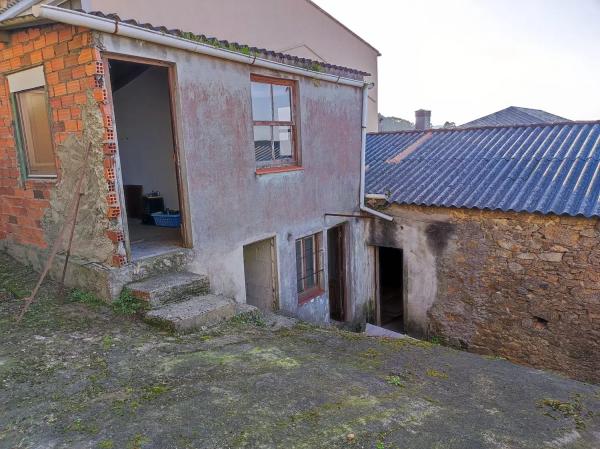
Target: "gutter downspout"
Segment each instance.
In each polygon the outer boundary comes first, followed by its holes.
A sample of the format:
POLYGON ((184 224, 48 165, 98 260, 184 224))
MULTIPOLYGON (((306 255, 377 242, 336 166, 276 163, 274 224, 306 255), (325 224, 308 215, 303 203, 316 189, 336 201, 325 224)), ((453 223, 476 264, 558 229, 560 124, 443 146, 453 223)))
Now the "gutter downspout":
POLYGON ((390 216, 370 208, 365 205, 365 174, 366 170, 365 166, 366 162, 366 141, 368 113, 368 90, 374 85, 371 83, 364 83, 362 89, 362 117, 361 151, 360 196, 360 210, 368 213, 388 221, 393 221, 393 217, 390 216))
POLYGON ((153 30, 107 18, 99 17, 82 12, 46 5, 36 5, 32 7, 34 16, 61 23, 84 27, 109 34, 113 34, 175 48, 260 67, 300 75, 331 82, 356 87, 363 87, 364 81, 311 70, 233 51, 216 47, 153 30))

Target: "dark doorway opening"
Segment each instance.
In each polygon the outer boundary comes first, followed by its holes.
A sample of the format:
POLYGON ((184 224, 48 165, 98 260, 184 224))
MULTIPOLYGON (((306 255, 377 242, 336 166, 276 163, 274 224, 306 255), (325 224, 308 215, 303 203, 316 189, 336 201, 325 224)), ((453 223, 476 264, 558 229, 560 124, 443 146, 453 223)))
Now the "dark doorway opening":
POLYGON ((342 225, 327 230, 328 260, 329 299, 330 319, 338 321, 346 321, 345 286, 345 254, 344 250, 345 246, 344 230, 344 226, 342 225))
POLYGON ((128 235, 128 251, 130 259, 136 260, 164 253, 183 245, 179 182, 176 165, 176 148, 173 130, 173 113, 171 107, 170 67, 110 58, 108 62, 110 77, 111 96, 114 113, 116 130, 128 235))
POLYGON ((403 250, 394 248, 378 247, 379 283, 379 302, 380 324, 384 328, 395 332, 404 333, 404 293, 403 270, 403 250))

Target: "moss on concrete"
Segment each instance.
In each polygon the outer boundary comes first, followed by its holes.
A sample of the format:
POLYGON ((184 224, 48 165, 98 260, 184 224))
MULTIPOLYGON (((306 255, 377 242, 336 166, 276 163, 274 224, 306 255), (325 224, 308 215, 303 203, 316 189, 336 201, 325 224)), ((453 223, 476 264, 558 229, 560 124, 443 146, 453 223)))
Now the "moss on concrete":
POLYGON ((111 448, 163 449, 168 448, 377 448, 486 448, 511 447, 538 449, 565 440, 564 448, 597 448, 600 425, 600 388, 518 366, 502 360, 493 360, 435 345, 379 339, 306 325, 275 331, 251 323, 226 323, 205 333, 175 336, 155 329, 135 319, 114 314, 110 307, 87 301, 56 301, 54 284, 44 284, 40 296, 19 327, 12 320, 22 302, 11 291, 16 287, 28 291, 37 276, 0 254, 0 277, 0 447, 111 448), (428 369, 447 374, 447 379, 428 375, 428 369))

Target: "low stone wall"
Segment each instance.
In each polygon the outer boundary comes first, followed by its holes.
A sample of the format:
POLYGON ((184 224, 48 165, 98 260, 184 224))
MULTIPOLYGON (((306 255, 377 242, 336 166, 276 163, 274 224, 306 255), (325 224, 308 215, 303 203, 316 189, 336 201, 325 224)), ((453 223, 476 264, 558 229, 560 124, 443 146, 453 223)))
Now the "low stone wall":
POLYGON ((581 380, 600 382, 600 219, 562 217, 523 213, 506 213, 475 210, 392 206, 387 212, 399 216, 396 226, 414 226, 407 217, 418 215, 421 223, 431 217, 433 223, 442 223, 450 231, 445 237, 448 241, 436 258, 436 296, 428 310, 428 334, 442 337, 451 345, 477 352, 497 355, 535 367, 555 370, 581 380))

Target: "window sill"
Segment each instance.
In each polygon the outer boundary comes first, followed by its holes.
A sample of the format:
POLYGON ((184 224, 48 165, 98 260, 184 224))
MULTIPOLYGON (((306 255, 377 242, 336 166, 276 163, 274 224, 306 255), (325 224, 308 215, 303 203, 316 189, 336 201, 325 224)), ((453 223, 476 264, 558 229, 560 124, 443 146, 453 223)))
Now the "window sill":
POLYGON ((293 166, 270 167, 266 168, 257 168, 256 171, 257 176, 269 174, 281 173, 298 171, 302 171, 305 169, 301 166, 297 166, 295 165, 293 166))
POLYGON ((56 183, 58 179, 58 176, 32 176, 24 179, 25 184, 32 183, 32 184, 47 183, 56 183))
POLYGON ((304 292, 299 295, 298 301, 298 305, 301 306, 313 300, 318 297, 322 296, 325 292, 324 288, 314 288, 310 290, 304 292))

